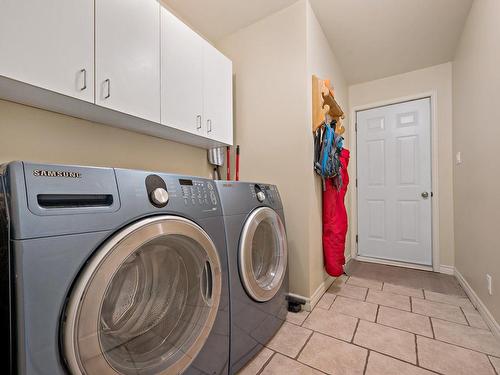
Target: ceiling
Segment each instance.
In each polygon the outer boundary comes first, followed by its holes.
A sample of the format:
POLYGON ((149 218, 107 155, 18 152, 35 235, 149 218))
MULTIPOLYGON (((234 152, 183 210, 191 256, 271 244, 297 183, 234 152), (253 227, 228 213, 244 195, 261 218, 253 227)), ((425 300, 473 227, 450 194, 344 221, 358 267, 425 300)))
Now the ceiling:
MULTIPOLYGON (((347 81, 351 84, 368 81, 438 64, 452 60, 466 19, 473 0, 310 0, 312 7, 343 70, 347 81)), ((296 0, 162 0, 182 18, 207 38, 214 42, 279 10, 296 2, 296 0)))
POLYGON ((168 5, 176 14, 210 41, 215 42, 224 37, 240 29, 250 25, 261 19, 289 6, 298 0, 161 0, 161 2, 168 5))

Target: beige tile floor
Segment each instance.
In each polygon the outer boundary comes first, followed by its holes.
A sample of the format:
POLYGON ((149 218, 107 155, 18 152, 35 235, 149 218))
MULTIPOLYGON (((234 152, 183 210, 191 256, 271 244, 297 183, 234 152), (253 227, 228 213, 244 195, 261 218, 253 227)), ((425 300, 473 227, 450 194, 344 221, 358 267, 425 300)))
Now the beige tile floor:
POLYGON ((410 281, 405 279, 405 270, 384 268, 376 265, 374 270, 368 265, 357 265, 355 276, 337 278, 311 312, 289 313, 287 321, 266 347, 241 371, 240 375, 274 374, 295 375, 307 374, 356 375, 430 375, 434 374, 451 375, 500 375, 500 341, 492 334, 479 314, 456 282, 448 276, 412 270, 407 270, 410 281), (388 270, 388 282, 384 281, 384 270, 388 270), (367 270, 366 277, 361 274, 367 270))

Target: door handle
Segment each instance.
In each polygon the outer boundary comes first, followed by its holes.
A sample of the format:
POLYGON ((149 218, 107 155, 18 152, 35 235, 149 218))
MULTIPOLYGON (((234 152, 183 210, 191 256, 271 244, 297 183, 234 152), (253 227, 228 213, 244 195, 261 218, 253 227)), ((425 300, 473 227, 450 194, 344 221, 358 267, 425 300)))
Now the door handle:
POLYGON ((201 115, 197 115, 196 118, 196 128, 197 130, 201 129, 202 125, 201 124, 201 115))
POLYGON ((212 268, 210 264, 210 262, 206 261, 202 272, 201 283, 201 287, 202 297, 206 303, 211 307, 212 301, 213 285, 213 281, 212 268))
POLYGON ((111 92, 110 79, 106 79, 104 82, 107 86, 107 93, 104 97, 104 99, 108 99, 111 95, 111 92))
POLYGON ((212 122, 209 118, 207 121, 207 132, 211 132, 212 130, 212 122))
POLYGON ((427 192, 422 192, 421 195, 424 199, 427 199, 429 197, 429 193, 427 192))
POLYGON ((87 73, 86 69, 81 69, 80 72, 83 76, 83 84, 81 88, 80 87, 80 91, 83 91, 87 89, 87 73))

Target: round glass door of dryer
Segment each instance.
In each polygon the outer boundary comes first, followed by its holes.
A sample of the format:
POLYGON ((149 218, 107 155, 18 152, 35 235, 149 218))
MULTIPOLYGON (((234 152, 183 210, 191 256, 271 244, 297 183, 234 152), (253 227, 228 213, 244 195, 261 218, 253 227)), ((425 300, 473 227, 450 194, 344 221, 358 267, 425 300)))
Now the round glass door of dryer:
POLYGON ((125 374, 164 375, 181 373, 190 365, 205 343, 215 321, 221 293, 221 264, 214 244, 201 227, 186 219, 170 216, 161 216, 143 220, 119 232, 103 245, 89 261, 76 282, 69 297, 62 335, 65 360, 71 374, 125 374))
POLYGON ((287 239, 284 225, 279 215, 273 210, 267 207, 262 207, 253 211, 248 218, 243 228, 240 240, 239 255, 239 270, 242 283, 248 295, 255 300, 259 302, 265 302, 271 300, 278 292, 286 276, 287 258, 287 239))

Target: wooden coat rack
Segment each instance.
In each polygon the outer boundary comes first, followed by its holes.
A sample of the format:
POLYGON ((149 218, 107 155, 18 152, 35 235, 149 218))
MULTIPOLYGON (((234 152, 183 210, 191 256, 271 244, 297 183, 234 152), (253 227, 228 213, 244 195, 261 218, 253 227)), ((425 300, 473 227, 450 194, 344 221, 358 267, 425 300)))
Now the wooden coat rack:
POLYGON ((341 119, 345 119, 345 115, 342 109, 335 99, 333 90, 330 86, 330 81, 320 79, 314 75, 312 77, 312 129, 313 133, 325 123, 325 118, 327 114, 339 124, 337 133, 342 134, 345 130, 341 123, 341 119))

